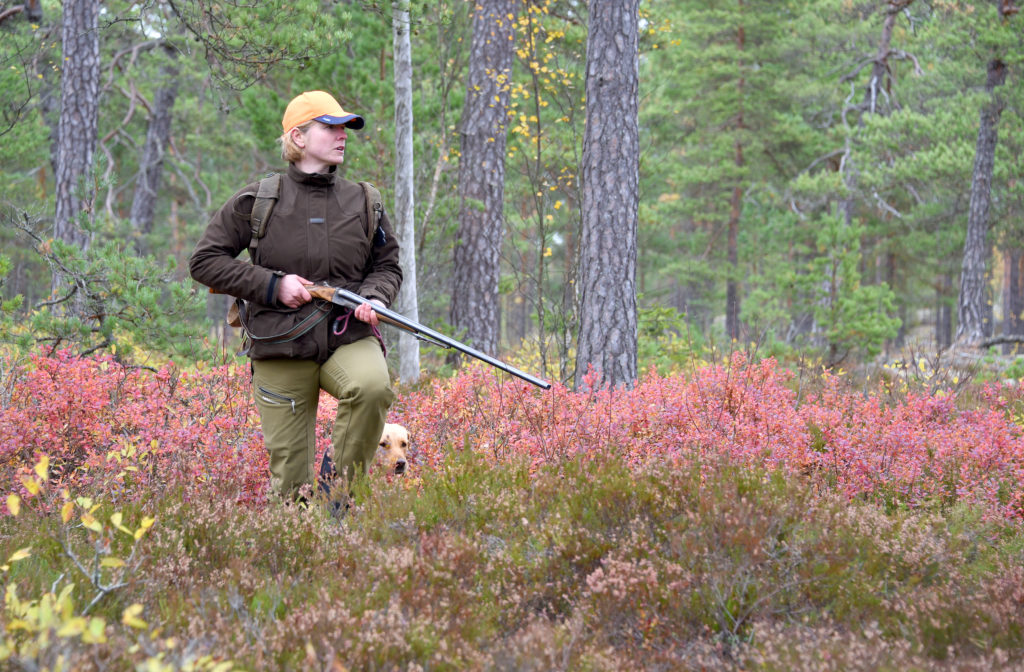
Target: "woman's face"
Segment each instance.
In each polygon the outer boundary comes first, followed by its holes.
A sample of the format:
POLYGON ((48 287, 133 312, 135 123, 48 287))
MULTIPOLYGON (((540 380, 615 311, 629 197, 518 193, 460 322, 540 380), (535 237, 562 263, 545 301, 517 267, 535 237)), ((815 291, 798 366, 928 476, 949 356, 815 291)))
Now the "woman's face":
POLYGON ((325 172, 329 166, 336 166, 343 163, 347 136, 345 125, 332 126, 319 122, 315 122, 303 133, 296 128, 298 135, 294 139, 297 145, 303 149, 303 159, 298 163, 298 167, 306 173, 320 173, 325 172))

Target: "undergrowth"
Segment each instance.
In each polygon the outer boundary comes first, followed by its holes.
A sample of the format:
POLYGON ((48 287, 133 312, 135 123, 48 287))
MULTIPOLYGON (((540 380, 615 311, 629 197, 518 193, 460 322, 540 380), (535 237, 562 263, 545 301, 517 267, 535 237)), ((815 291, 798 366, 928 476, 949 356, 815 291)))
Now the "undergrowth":
MULTIPOLYGON (((653 463, 633 468, 611 450, 593 458, 533 469, 523 459, 498 463, 473 451, 458 448, 444 457, 437 473, 416 480, 375 478, 340 525, 319 509, 305 510, 274 501, 255 511, 239 505, 216 483, 191 498, 143 498, 124 518, 150 517, 158 521, 140 541, 137 567, 88 614, 104 623, 102 642, 66 636, 55 621, 43 650, 60 651, 65 669, 127 669, 156 658, 171 669, 332 669, 336 662, 348 669, 837 669, 1010 669, 1024 651, 1021 534, 1018 526, 986 520, 970 507, 945 517, 933 512, 887 511, 877 505, 815 494, 798 479, 721 463, 698 470, 653 463), (125 612, 133 607, 142 629, 126 624, 125 612)), ((54 512, 26 509, 4 521, 4 550, 31 547, 31 555, 9 565, 8 595, 41 595, 73 584, 74 605, 90 601, 97 591, 62 551, 62 539, 88 547, 90 531, 54 512)), ((7 647, 38 641, 42 634, 19 625, 8 598, 5 620, 7 647)), ((115 534, 103 557, 124 557, 132 537, 115 534)), ((105 505, 92 514, 107 521, 113 511, 105 505)))
MULTIPOLYGON (((910 394, 898 404, 846 389, 832 376, 800 398, 789 375, 770 360, 712 365, 689 376, 649 376, 632 392, 602 390, 534 392, 514 383, 497 383, 476 369, 402 395, 392 415, 414 432, 413 471, 402 479, 374 472, 356 490, 356 505, 340 524, 319 508, 299 509, 267 496, 265 458, 242 371, 230 369, 138 371, 105 359, 43 358, 34 362, 0 416, 7 512, 0 520, 0 557, 6 590, 0 658, 15 669, 292 670, 296 669, 551 670, 737 670, 1020 669, 1024 664, 1024 536, 1021 523, 1021 395, 1016 388, 989 388, 986 407, 959 408, 952 395, 910 394), (64 385, 72 385, 80 403, 68 406, 64 385)), ((331 408, 325 399, 320 441, 325 443, 331 408)))

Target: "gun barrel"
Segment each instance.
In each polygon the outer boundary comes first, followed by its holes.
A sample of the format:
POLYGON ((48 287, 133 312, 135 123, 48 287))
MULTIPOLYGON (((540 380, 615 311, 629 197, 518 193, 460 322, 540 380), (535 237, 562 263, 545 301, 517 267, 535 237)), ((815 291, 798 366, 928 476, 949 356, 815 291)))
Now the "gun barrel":
MULTIPOLYGON (((551 387, 550 383, 503 362, 469 346, 407 318, 398 313, 379 306, 374 306, 374 310, 382 321, 409 332, 414 335, 421 336, 480 360, 492 366, 508 373, 545 390, 551 387)), ((347 305, 353 308, 368 301, 354 292, 340 288, 332 288, 334 296, 331 300, 342 305, 347 305)))

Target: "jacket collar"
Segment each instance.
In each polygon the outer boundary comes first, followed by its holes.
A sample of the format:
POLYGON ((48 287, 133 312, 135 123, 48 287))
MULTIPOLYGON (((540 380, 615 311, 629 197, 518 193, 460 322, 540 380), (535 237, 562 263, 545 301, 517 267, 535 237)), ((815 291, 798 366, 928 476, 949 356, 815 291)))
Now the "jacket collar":
POLYGON ((336 166, 331 166, 327 173, 306 173, 300 170, 292 163, 290 163, 287 170, 288 176, 297 183, 313 186, 328 186, 334 183, 336 175, 336 166))

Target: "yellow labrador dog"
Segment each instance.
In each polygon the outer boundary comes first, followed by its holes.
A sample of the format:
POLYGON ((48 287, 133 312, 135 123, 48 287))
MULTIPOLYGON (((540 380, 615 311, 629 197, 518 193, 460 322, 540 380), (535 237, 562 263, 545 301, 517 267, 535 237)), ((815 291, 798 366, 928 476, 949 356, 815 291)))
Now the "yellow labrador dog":
POLYGON ((386 423, 378 446, 378 459, 384 463, 388 471, 398 474, 404 474, 407 468, 407 453, 410 443, 409 431, 402 425, 390 423, 386 423))
MULTIPOLYGON (((407 450, 410 444, 410 438, 409 433, 405 427, 398 424, 386 423, 383 429, 377 452, 377 459, 386 465, 388 472, 401 475, 405 473, 408 465, 407 456, 407 450)), ((324 451, 321 462, 317 482, 320 492, 326 497, 330 497, 332 483, 336 475, 330 448, 324 451)))

